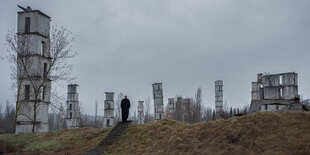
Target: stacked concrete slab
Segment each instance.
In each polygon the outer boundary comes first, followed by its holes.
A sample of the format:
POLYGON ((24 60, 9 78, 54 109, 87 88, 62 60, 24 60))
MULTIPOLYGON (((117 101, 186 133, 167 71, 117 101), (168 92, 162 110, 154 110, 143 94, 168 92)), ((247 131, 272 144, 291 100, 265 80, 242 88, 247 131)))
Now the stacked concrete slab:
POLYGON ((153 86, 153 93, 154 105, 154 109, 155 121, 157 121, 164 118, 164 109, 163 98, 163 94, 162 83, 155 83, 151 86, 153 86))
POLYGON ((300 97, 298 94, 298 77, 297 73, 291 72, 286 73, 274 74, 265 74, 265 75, 261 73, 257 75, 257 81, 252 83, 252 90, 251 94, 252 100, 250 108, 250 112, 263 111, 270 111, 297 110, 301 110, 302 106, 300 103, 300 97))
POLYGON ((67 105, 66 120, 67 128, 76 128, 80 127, 80 115, 79 98, 79 94, 77 93, 77 89, 78 85, 76 84, 71 84, 69 85, 68 86, 67 101, 67 105))
POLYGON ((145 120, 144 111, 144 104, 143 106, 144 101, 138 101, 138 108, 137 106, 138 112, 138 124, 144 124, 144 118, 145 120))
POLYGON ((222 80, 218 80, 216 81, 215 82, 215 104, 216 116, 219 117, 220 113, 223 109, 223 82, 222 80))
POLYGON ((19 105, 21 105, 17 112, 16 133, 25 132, 32 132, 34 126, 34 132, 45 132, 49 131, 48 118, 48 109, 50 101, 51 84, 50 79, 50 75, 46 72, 51 63, 50 58, 50 48, 47 44, 50 38, 50 17, 45 14, 39 10, 32 10, 30 7, 26 8, 21 8, 24 10, 18 13, 17 28, 18 42, 20 43, 18 49, 28 49, 25 52, 18 54, 18 60, 22 60, 25 62, 31 62, 31 65, 26 67, 20 64, 17 64, 18 68, 17 70, 23 70, 18 76, 18 82, 22 82, 21 91, 19 94, 19 105), (35 97, 35 90, 38 91, 38 87, 40 87, 40 93, 38 97, 35 97), (24 68, 27 68, 27 73, 26 71, 24 68), (43 82, 43 86, 41 85, 43 82))
POLYGON ((114 92, 105 92, 106 96, 106 98, 104 102, 104 112, 103 127, 106 128, 104 127, 109 127, 114 125, 114 92))

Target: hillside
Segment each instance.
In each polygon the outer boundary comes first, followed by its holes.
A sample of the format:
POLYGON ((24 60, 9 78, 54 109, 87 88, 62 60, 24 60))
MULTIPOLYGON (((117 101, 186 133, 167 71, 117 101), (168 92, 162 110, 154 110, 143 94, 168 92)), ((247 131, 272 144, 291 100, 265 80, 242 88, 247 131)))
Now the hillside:
POLYGON ((61 130, 44 133, 26 133, 14 134, 0 135, 0 151, 18 152, 24 154, 77 154, 86 151, 99 144, 104 137, 108 134, 111 128, 105 129, 83 128, 76 129, 71 129, 61 130))
POLYGON ((260 154, 310 154, 310 113, 302 112, 289 112, 283 113, 263 112, 241 117, 237 117, 226 120, 222 120, 192 124, 185 123, 169 120, 163 120, 153 124, 139 125, 131 125, 123 137, 109 149, 109 153, 115 154, 119 153, 130 154, 160 154, 164 153, 171 154, 212 154, 216 153, 233 154, 247 154, 251 153, 260 154))
MULTIPOLYGON (((223 120, 214 121, 191 124, 164 119, 155 123, 150 123, 143 125, 131 125, 120 139, 110 147, 107 154, 160 154, 164 153, 171 154, 212 154, 216 153, 227 154, 310 154, 310 112, 287 112, 283 113, 273 112, 261 112, 250 115, 223 120)), ((15 151, 23 151, 29 153, 33 153, 37 152, 44 153, 59 153, 63 154, 67 153, 71 154, 85 151, 93 147, 97 144, 106 136, 110 129, 101 129, 81 128, 77 129, 63 130, 46 133, 37 133, 33 134, 29 133, 13 135, 0 135, 0 141, 7 140, 12 146, 15 151)))

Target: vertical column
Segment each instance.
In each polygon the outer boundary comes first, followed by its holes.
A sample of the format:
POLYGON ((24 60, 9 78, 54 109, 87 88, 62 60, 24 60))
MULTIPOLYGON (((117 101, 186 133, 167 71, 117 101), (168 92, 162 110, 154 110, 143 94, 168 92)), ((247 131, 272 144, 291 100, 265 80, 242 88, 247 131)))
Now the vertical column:
POLYGON ((154 105, 154 109, 155 121, 162 119, 163 119, 164 115, 164 109, 163 100, 163 96, 162 83, 155 83, 151 86, 153 86, 153 93, 154 105))
POLYGON ((138 108, 137 106, 138 110, 138 124, 144 124, 144 104, 143 106, 144 101, 138 101, 138 108))
POLYGON ((78 101, 79 94, 77 93, 77 89, 78 85, 76 84, 70 84, 69 86, 68 84, 67 102, 67 107, 66 120, 67 128, 76 128, 80 127, 80 116, 79 99, 78 101))
POLYGON ((222 80, 219 80, 215 81, 215 108, 217 116, 218 117, 221 110, 222 112, 223 108, 223 82, 222 80))
POLYGON ((114 92, 105 92, 106 96, 106 98, 104 102, 104 112, 103 127, 106 128, 104 127, 109 127, 114 125, 114 92))
POLYGON ((167 108, 169 108, 165 111, 167 111, 167 118, 173 119, 173 116, 175 112, 175 107, 174 98, 168 98, 168 104, 167 108))
POLYGON ((32 10, 29 6, 27 9, 20 7, 25 11, 18 12, 17 28, 18 42, 18 52, 24 54, 18 54, 17 61, 18 71, 22 71, 18 73, 18 82, 22 84, 20 88, 19 99, 18 104, 20 108, 17 108, 16 133, 25 132, 45 132, 49 132, 48 117, 48 107, 50 102, 51 82, 50 75, 46 74, 46 70, 50 65, 50 47, 45 45, 49 42, 50 38, 49 34, 50 28, 50 17, 38 10, 32 10), (22 59, 24 63, 20 63, 22 59), (45 48, 41 49, 43 45, 45 48))

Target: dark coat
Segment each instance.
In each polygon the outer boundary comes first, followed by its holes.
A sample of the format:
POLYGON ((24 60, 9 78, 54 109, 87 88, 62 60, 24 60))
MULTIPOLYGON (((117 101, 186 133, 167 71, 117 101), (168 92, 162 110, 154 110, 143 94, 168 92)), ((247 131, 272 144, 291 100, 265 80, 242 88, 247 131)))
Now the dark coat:
POLYGON ((122 115, 122 120, 123 122, 127 121, 129 113, 130 103, 129 99, 124 99, 121 101, 122 115))
POLYGON ((124 109, 129 109, 130 107, 130 103, 129 99, 123 99, 121 102, 121 108, 124 109))

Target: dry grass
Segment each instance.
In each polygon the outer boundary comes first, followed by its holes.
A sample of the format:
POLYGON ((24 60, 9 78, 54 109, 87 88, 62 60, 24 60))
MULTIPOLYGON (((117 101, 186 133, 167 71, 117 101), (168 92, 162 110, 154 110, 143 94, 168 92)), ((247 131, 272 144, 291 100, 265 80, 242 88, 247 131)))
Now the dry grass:
MULTIPOLYGON (((271 112, 262 112, 241 117, 237 117, 226 120, 222 120, 189 124, 166 119, 154 123, 150 123, 143 125, 130 125, 121 139, 111 146, 106 154, 196 154, 292 154, 310 154, 310 112, 287 112, 283 113, 271 112)), ((102 129, 81 128, 77 129, 62 130, 45 133, 27 133, 12 135, 0 135, 0 142, 5 143, 5 147, 18 154, 79 154, 92 148, 98 144, 107 134, 111 129, 102 129)))
POLYGON ((195 154, 310 154, 310 112, 287 112, 283 113, 273 112, 260 112, 251 115, 223 120, 190 124, 165 119, 152 124, 138 125, 131 125, 124 136, 110 148, 108 154, 195 154))
POLYGON ((81 128, 74 129, 60 130, 51 132, 43 133, 25 133, 5 135, 0 135, 0 141, 6 142, 6 146, 10 146, 10 150, 4 150, 7 151, 14 150, 15 153, 28 154, 76 154, 81 153, 90 149, 100 143, 103 138, 107 135, 111 128, 107 129, 82 128, 81 128))

